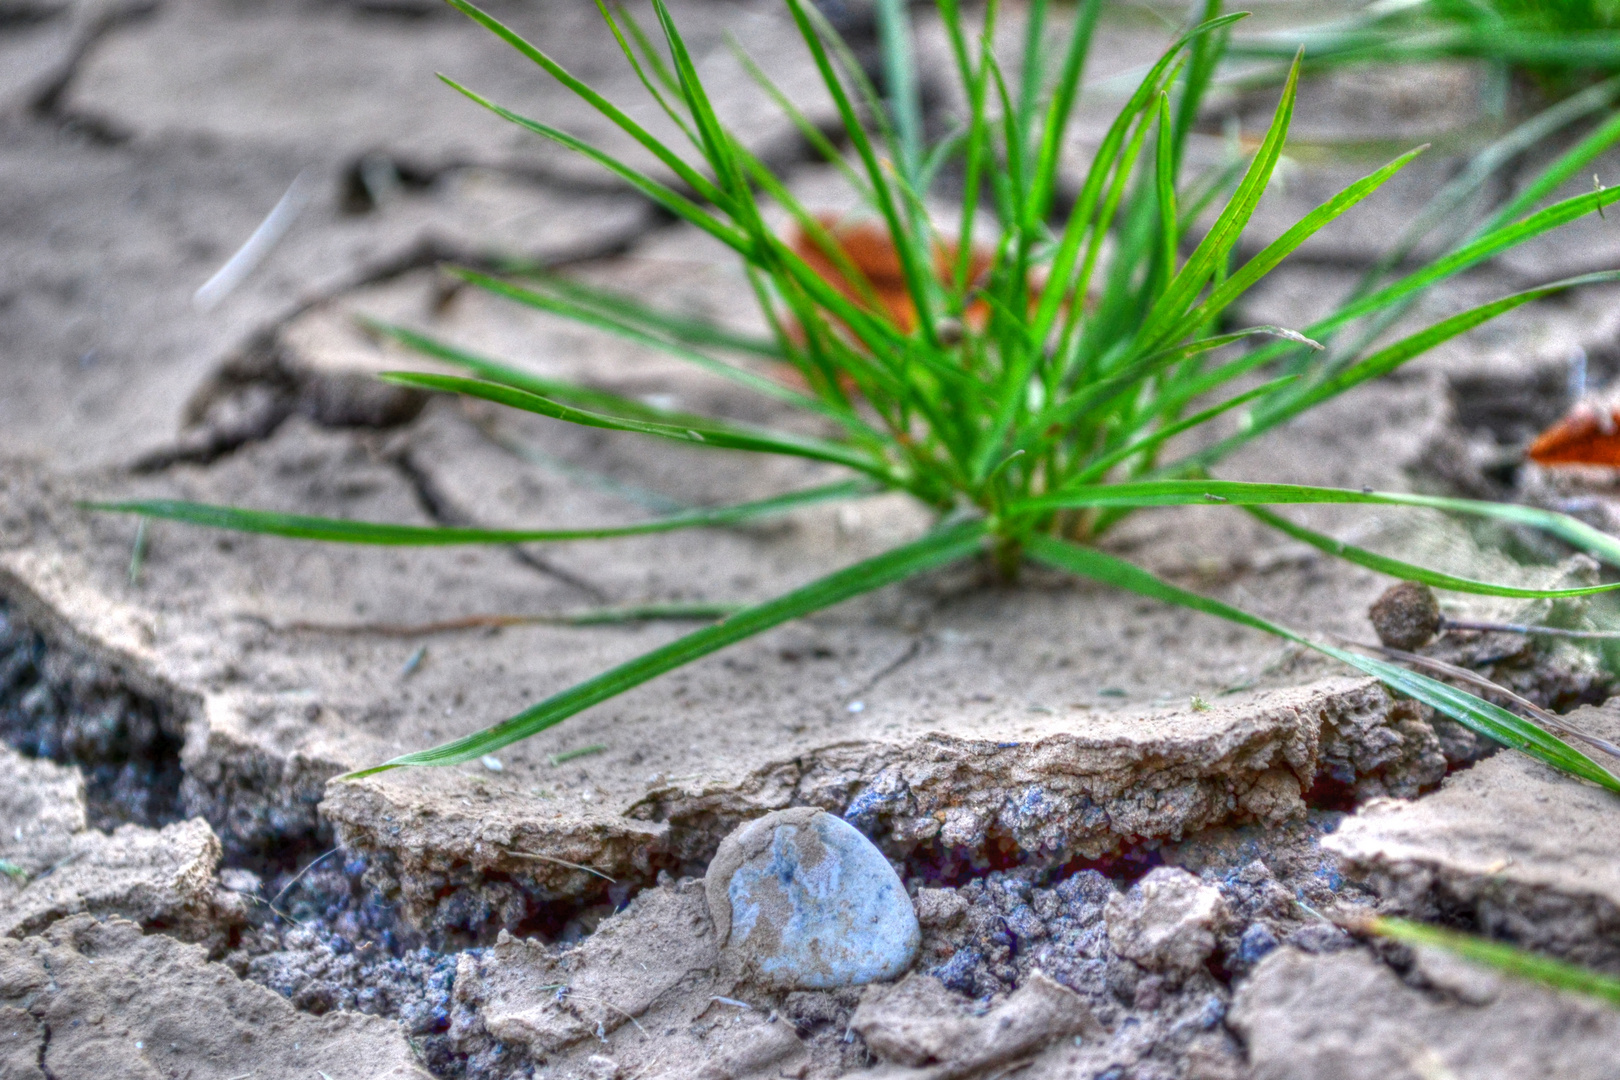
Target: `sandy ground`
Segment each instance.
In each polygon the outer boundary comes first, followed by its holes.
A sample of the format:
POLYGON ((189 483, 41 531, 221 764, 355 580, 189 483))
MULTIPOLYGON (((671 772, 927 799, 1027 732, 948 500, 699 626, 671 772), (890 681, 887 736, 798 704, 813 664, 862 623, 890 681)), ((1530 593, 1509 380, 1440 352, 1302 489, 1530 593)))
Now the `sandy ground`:
MULTIPOLYGON (((423 624, 475 615, 556 613, 614 604, 758 601, 918 534, 928 518, 897 497, 807 509, 763 525, 596 543, 433 551, 349 549, 153 524, 133 572, 134 521, 79 510, 84 498, 165 496, 415 524, 633 523, 659 511, 763 496, 833 478, 828 467, 663 445, 380 387, 365 375, 416 361, 361 334, 355 314, 394 319, 541 372, 756 423, 793 423, 779 408, 671 360, 450 284, 437 264, 538 261, 685 311, 747 324, 747 284, 712 242, 659 218, 603 175, 492 120, 431 78, 437 70, 593 139, 617 137, 481 30, 431 3, 79 2, 0 19, 0 365, 0 727, 0 856, 20 874, 0 877, 0 1076, 90 1078, 116 1059, 129 1075, 227 1075, 270 1066, 361 1076, 986 1076, 1023 1065, 1056 1076, 1437 1075, 1413 1044, 1457 1077, 1532 1076, 1516 1058, 1479 1053, 1475 1032, 1531 1025, 1557 1046, 1558 1076, 1604 1075, 1613 1016, 1520 986, 1484 990, 1399 951, 1368 951, 1319 916, 1369 906, 1449 919, 1605 967, 1620 963, 1612 798, 1483 746, 1374 685, 1256 634, 1041 571, 1006 586, 965 565, 787 625, 618 698, 480 764, 329 784, 336 774, 473 730, 684 631, 682 624, 423 632, 423 624), (721 838, 742 821, 794 805, 836 812, 874 839, 899 870, 923 922, 923 957, 906 981, 866 992, 780 993, 729 980, 710 939, 700 879, 721 838), (212 307, 193 296, 290 187, 303 209, 262 265, 212 307), (1351 1050, 1327 1017, 1348 994, 1379 1002, 1380 1042, 1351 1050), (215 1031, 197 1004, 224 994, 241 1022, 215 1031), (1519 829, 1528 805, 1548 806, 1545 837, 1519 829), (136 1007, 131 971, 163 994, 136 1007)), ((1561 482, 1504 467, 1524 438, 1566 407, 1569 358, 1581 349, 1596 381, 1620 370, 1620 317, 1612 290, 1529 307, 1259 441, 1222 467, 1231 478, 1562 497, 1561 482)), ((1326 559, 1218 506, 1132 518, 1108 543, 1166 576, 1314 634, 1370 638, 1364 612, 1388 579, 1326 559)), ((1306 86, 1286 182, 1267 195, 1248 244, 1259 244, 1364 168, 1312 152, 1322 140, 1460 129, 1479 123, 1469 71, 1433 69, 1418 99, 1409 80, 1347 76, 1306 86)), ((758 105, 723 41, 732 32, 820 119, 828 113, 778 4, 684 4, 677 13, 730 121, 809 198, 839 201, 786 121, 758 105)), ((1245 319, 1303 326, 1459 166, 1442 147, 1246 300, 1245 319)), ((1414 515, 1316 510, 1296 519, 1455 572, 1544 584, 1586 573, 1567 553, 1414 515)), ((1533 282, 1613 265, 1620 232, 1593 219, 1459 279, 1423 302, 1429 317, 1533 282)), ((493 6, 618 99, 636 89, 586 7, 493 6)), ((1560 708, 1603 699, 1607 676, 1569 651, 1533 652, 1515 642, 1490 655, 1490 671, 1560 708)), ((1123 14, 1104 22, 1105 79, 1154 54, 1164 28, 1123 14)), ((1270 104, 1232 96, 1221 107, 1254 131, 1270 104)), ((1451 615, 1518 616, 1512 604, 1469 601, 1451 615)), ((944 54, 925 24, 925 76, 944 54)), ((1081 144, 1107 110, 1087 104, 1081 144)))

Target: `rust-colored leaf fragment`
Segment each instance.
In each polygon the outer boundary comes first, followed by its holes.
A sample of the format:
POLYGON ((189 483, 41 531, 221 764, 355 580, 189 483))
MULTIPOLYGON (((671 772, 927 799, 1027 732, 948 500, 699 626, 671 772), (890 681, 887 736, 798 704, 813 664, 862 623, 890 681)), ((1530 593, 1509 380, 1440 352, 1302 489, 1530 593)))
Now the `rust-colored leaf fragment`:
POLYGON ((1583 402, 1577 405, 1563 418, 1538 436, 1528 449, 1527 458, 1541 465, 1594 465, 1620 468, 1620 408, 1583 402))
MULTIPOLYGON (((795 252, 821 277, 851 301, 869 309, 874 294, 887 318, 906 333, 916 329, 916 313, 893 240, 880 222, 851 220, 833 215, 823 215, 817 218, 846 261, 866 279, 864 284, 851 280, 838 259, 815 238, 800 229, 792 241, 795 252)), ((957 245, 941 242, 935 246, 935 272, 942 280, 950 279, 957 257, 957 245)), ((990 269, 992 255, 989 250, 976 245, 971 256, 968 281, 977 284, 990 269)), ((982 301, 972 301, 964 313, 967 325, 981 330, 988 317, 988 306, 982 301)))

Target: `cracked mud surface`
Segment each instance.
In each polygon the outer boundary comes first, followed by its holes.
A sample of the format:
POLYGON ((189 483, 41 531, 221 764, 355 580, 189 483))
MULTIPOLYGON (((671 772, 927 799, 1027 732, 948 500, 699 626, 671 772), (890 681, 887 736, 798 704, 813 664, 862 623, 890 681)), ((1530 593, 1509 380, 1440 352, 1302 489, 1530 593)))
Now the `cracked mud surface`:
MULTIPOLYGON (((349 550, 153 525, 132 568, 135 523, 78 511, 78 498, 168 496, 418 524, 627 523, 682 507, 761 496, 831 477, 822 467, 663 447, 387 389, 368 376, 406 361, 356 329, 355 314, 394 320, 554 375, 757 423, 791 423, 775 409, 668 360, 447 283, 434 264, 536 263, 746 327, 746 286, 718 250, 577 164, 484 120, 430 77, 441 69, 574 130, 603 134, 498 45, 435 4, 63 0, 0 16, 0 365, 0 812, 0 1015, 0 1075, 63 1079, 281 1067, 348 1076, 530 1077, 972 1076, 1235 1077, 1529 1075, 1490 1035, 1524 1025, 1566 1076, 1605 1075, 1587 1047, 1615 1040, 1612 1016, 1349 937, 1328 917, 1370 908, 1446 920, 1617 971, 1620 923, 1610 802, 1333 668, 1249 633, 1040 572, 1005 587, 963 567, 804 620, 667 677, 501 754, 497 763, 328 785, 335 774, 468 731, 683 631, 680 625, 432 630, 466 615, 561 613, 604 604, 757 600, 914 534, 925 517, 887 497, 701 535, 445 552, 349 550), (767 993, 720 979, 698 881, 723 835, 766 811, 807 804, 843 815, 895 862, 924 924, 923 956, 906 980, 865 991, 767 993), (205 312, 192 297, 302 172, 314 194, 283 240, 238 288, 205 312), (1522 833, 1496 804, 1504 790, 1545 828, 1522 833), (1368 1017, 1371 1036, 1334 1027, 1347 1000, 1368 1017), (224 995, 240 1021, 202 1026, 224 995), (143 1003, 120 965, 160 991, 143 1003)), ((1278 432, 1231 461, 1230 476, 1504 496, 1572 511, 1612 532, 1620 504, 1604 478, 1555 476, 1520 463, 1523 442, 1568 406, 1575 353, 1594 388, 1620 371, 1613 292, 1530 307, 1278 432)), ((1164 575, 1315 633, 1370 638, 1363 612, 1385 583, 1202 506, 1128 521, 1110 543, 1164 575)), ((742 92, 722 35, 736 33, 791 91, 810 77, 775 4, 751 0, 678 10, 731 118, 807 194, 828 186, 787 124, 742 92)), ((1537 584, 1583 581, 1590 568, 1531 537, 1325 508, 1299 513, 1307 524, 1474 576, 1537 584)), ((1245 321, 1303 325, 1456 165, 1439 154, 1366 204, 1365 225, 1326 231, 1248 301, 1245 321)), ((1311 137, 1465 126, 1473 118, 1470 76, 1447 68, 1421 104, 1401 85, 1353 77, 1306 88, 1298 130, 1311 137)), ((1612 682, 1590 654, 1493 635, 1447 635, 1430 648, 1558 709, 1602 702, 1612 682)), ((1429 317, 1533 281, 1611 265, 1617 232, 1588 222, 1451 284, 1424 302, 1429 317)), ((573 68, 627 99, 630 79, 579 10, 506 3, 496 13, 558 42, 573 68)), ((1343 183, 1332 164, 1307 170, 1263 201, 1254 243, 1343 183)), ((1124 16, 1104 24, 1107 75, 1153 54, 1162 28, 1124 16)), ((1473 599, 1447 616, 1579 625, 1604 613, 1473 599)), ((856 6, 828 5, 829 15, 868 35, 856 6)), ((1108 110, 1082 102, 1082 142, 1108 110)), ((1252 128, 1254 100, 1221 105, 1252 128)))

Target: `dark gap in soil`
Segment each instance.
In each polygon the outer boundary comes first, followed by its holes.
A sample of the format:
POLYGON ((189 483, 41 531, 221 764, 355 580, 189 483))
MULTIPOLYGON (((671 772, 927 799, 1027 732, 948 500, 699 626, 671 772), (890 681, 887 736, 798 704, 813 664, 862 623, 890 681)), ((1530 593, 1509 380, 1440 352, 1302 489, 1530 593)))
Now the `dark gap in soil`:
POLYGON ((1312 785, 1302 796, 1307 806, 1319 810, 1343 813, 1353 812, 1359 806, 1354 784, 1344 782, 1324 772, 1317 775, 1312 785))
POLYGON ((186 817, 181 796, 183 722, 161 703, 133 692, 108 664, 51 646, 42 634, 17 619, 10 605, 0 598, 0 740, 25 755, 79 767, 85 778, 90 825, 107 831, 127 822, 157 828, 186 817))
POLYGON ((366 881, 369 865, 364 857, 336 848, 296 869, 285 868, 261 878, 237 867, 221 872, 222 882, 252 898, 249 921, 223 960, 241 977, 263 985, 288 999, 298 1009, 318 1016, 340 1008, 398 1020, 425 1063, 437 1077, 466 1077, 465 1063, 448 1044, 457 953, 429 949, 421 935, 402 920, 397 902, 386 898, 366 881))
POLYGON ((346 215, 357 216, 375 211, 395 193, 422 192, 432 187, 439 176, 439 170, 425 168, 384 154, 367 154, 353 161, 344 172, 339 199, 340 210, 346 215))
MULTIPOLYGON (((318 1014, 342 1007, 396 1019, 403 1025, 436 1075, 458 1079, 468 1075, 465 1062, 450 1051, 447 1040, 457 953, 427 948, 424 938, 401 919, 399 905, 368 884, 365 857, 331 849, 330 829, 294 827, 278 844, 234 844, 223 822, 213 821, 226 849, 219 877, 224 885, 248 898, 249 924, 233 934, 224 959, 238 974, 280 992, 301 1009, 318 1014)), ((0 598, 0 740, 21 753, 79 767, 85 778, 90 824, 105 831, 127 823, 155 829, 187 818, 180 758, 183 719, 160 702, 132 691, 114 667, 60 646, 17 617, 12 606, 0 598)), ((613 910, 605 894, 566 909, 560 904, 532 913, 532 929, 554 939, 579 938, 613 910)))
POLYGON ((0 32, 29 28, 67 16, 68 12, 64 8, 20 3, 0 3, 0 32))
POLYGON ((452 995, 460 955, 480 956, 502 930, 561 948, 583 940, 652 881, 634 880, 606 881, 582 895, 553 900, 537 899, 532 888, 509 876, 483 872, 468 880, 448 877, 424 931, 409 925, 400 913, 395 872, 388 858, 345 849, 335 849, 259 878, 229 868, 220 875, 227 885, 253 896, 249 922, 224 960, 239 975, 276 991, 302 1010, 318 1015, 340 1008, 398 1020, 433 1075, 456 1080, 505 1080, 527 1058, 490 1038, 471 1054, 455 1046, 449 1034, 460 1009, 462 1027, 472 1024, 474 1005, 456 1003, 452 995))
POLYGON ((261 334, 225 363, 193 395, 185 408, 183 432, 173 445, 151 452, 130 465, 137 474, 158 472, 180 463, 207 465, 251 443, 266 440, 287 420, 297 414, 324 428, 386 430, 412 422, 425 406, 428 395, 410 388, 394 387, 357 372, 309 372, 289 357, 273 331, 261 334))
POLYGON ((1051 885, 1082 871, 1094 871, 1125 889, 1164 862, 1158 851, 1158 841, 1139 841, 1127 844, 1116 852, 1096 858, 1077 856, 1056 860, 1022 852, 1013 837, 991 830, 984 847, 978 849, 940 844, 932 841, 917 845, 903 859, 902 877, 923 887, 955 888, 996 873, 1016 872, 1043 886, 1051 885))

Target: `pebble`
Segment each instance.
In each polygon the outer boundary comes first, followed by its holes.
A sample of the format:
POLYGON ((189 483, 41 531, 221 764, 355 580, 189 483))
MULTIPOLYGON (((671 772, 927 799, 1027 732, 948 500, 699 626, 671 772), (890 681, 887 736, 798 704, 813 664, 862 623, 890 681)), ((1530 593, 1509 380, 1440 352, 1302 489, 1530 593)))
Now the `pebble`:
POLYGON ((855 828, 839 818, 813 807, 778 811, 741 826, 722 841, 706 877, 706 896, 719 941, 744 976, 770 988, 825 990, 897 978, 913 964, 921 944, 918 918, 898 876, 879 850, 855 828))

